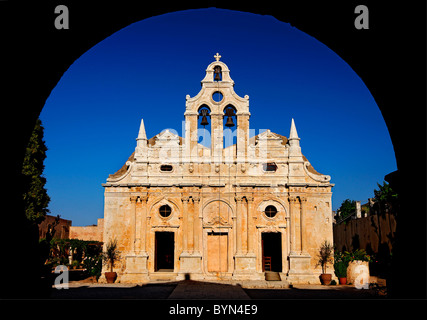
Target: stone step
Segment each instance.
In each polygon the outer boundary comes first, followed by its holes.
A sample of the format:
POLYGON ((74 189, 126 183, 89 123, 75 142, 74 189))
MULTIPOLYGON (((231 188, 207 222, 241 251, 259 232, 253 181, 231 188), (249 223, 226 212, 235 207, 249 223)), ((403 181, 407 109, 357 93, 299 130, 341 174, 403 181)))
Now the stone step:
POLYGON ((176 280, 178 274, 175 272, 161 271, 157 271, 159 272, 154 272, 149 274, 150 280, 155 281, 161 281, 176 280))
POLYGON ((281 278, 279 272, 267 271, 265 273, 265 280, 268 281, 281 281, 281 278))
POLYGON ((238 283, 243 287, 241 288, 250 289, 285 289, 290 287, 289 283, 285 280, 277 281, 256 280, 254 281, 242 281, 238 283))

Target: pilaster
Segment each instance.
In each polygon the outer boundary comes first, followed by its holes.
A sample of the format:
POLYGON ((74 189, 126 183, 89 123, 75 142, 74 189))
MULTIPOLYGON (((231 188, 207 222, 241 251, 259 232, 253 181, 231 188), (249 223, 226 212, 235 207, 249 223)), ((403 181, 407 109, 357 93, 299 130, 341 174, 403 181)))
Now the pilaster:
POLYGON ((242 203, 243 199, 240 195, 235 197, 236 205, 236 226, 237 228, 235 233, 236 235, 236 255, 240 255, 243 253, 242 250, 242 233, 243 235, 242 228, 242 203))
POLYGON ((195 230, 195 225, 198 224, 198 207, 199 197, 194 197, 191 202, 189 197, 182 197, 181 199, 183 203, 183 219, 182 223, 183 231, 183 250, 179 257, 180 261, 180 268, 177 279, 185 279, 187 274, 191 274, 192 279, 202 279, 202 272, 201 265, 202 257, 198 248, 198 235, 196 236, 199 230, 195 230), (189 209, 190 205, 191 203, 191 210, 189 209))
POLYGON ((263 278, 262 274, 256 273, 256 255, 253 251, 253 247, 250 243, 255 239, 251 238, 254 234, 250 235, 250 222, 249 213, 251 209, 253 201, 253 197, 246 197, 248 199, 248 210, 245 223, 243 223, 243 196, 235 196, 236 204, 236 252, 234 256, 234 271, 232 277, 235 280, 241 280, 250 278, 252 280, 262 280, 263 278), (242 236, 245 236, 246 247, 244 249, 242 236))
POLYGON ((120 281, 130 283, 141 283, 148 282, 149 280, 147 265, 148 255, 145 248, 146 244, 145 245, 146 205, 147 196, 138 196, 132 195, 130 198, 132 209, 132 214, 131 221, 134 226, 132 251, 125 256, 125 264, 126 268, 120 278, 120 281))
POLYGON ((290 244, 290 255, 296 255, 297 253, 297 238, 296 217, 296 202, 299 200, 295 197, 291 196, 290 198, 289 196, 289 205, 290 225, 290 239, 291 237, 290 244))
POLYGON ((308 255, 307 250, 306 239, 307 241, 306 234, 306 223, 307 225, 306 216, 306 210, 307 198, 305 197, 300 197, 300 203, 301 201, 300 210, 300 230, 301 228, 300 234, 301 240, 300 238, 301 248, 301 254, 304 255, 308 255))

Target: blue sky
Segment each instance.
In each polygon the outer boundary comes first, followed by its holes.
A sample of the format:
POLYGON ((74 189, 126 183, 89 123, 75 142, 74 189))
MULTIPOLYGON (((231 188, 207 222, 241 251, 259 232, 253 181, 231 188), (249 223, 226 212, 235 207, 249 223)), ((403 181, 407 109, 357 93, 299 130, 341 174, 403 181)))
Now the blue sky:
POLYGON ((385 175, 397 169, 393 147, 384 121, 372 95, 359 77, 344 60, 316 39, 273 17, 220 9, 210 8, 177 12, 150 18, 130 25, 97 44, 73 63, 51 93, 40 116, 45 128, 45 139, 48 149, 44 172, 51 201, 49 208, 52 214, 71 220, 74 226, 95 224, 103 215, 103 182, 122 166, 134 150, 141 118, 144 119, 148 139, 167 128, 175 129, 181 136, 186 95, 195 96, 200 90, 206 67, 214 60, 213 55, 219 51, 221 60, 229 66, 237 95, 250 95, 250 126, 257 134, 267 128, 276 133, 288 136, 292 117, 295 121, 303 153, 318 172, 332 176, 333 190, 333 211, 347 198, 364 201, 373 196, 373 190, 385 175))

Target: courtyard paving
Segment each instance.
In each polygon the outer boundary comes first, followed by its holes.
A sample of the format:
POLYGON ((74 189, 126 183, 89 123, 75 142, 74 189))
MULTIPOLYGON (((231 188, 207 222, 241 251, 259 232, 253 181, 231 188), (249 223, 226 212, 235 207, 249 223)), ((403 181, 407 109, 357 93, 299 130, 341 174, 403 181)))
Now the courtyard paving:
POLYGON ((70 282, 67 289, 59 289, 53 288, 50 297, 53 299, 150 299, 197 300, 207 300, 212 299, 219 300, 282 299, 377 299, 386 298, 381 290, 375 289, 358 289, 351 285, 333 285, 329 286, 315 285, 307 285, 283 286, 276 284, 272 281, 268 283, 262 283, 249 281, 237 283, 229 282, 223 282, 219 283, 188 280, 176 282, 163 282, 143 284, 106 284, 74 282, 70 282))

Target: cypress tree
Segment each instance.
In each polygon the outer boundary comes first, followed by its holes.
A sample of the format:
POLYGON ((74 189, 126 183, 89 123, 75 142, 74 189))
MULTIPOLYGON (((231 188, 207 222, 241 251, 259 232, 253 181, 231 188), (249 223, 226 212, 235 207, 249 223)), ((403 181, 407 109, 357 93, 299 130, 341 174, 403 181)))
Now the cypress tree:
POLYGON ((37 225, 44 220, 46 215, 49 211, 48 206, 50 199, 45 188, 46 179, 43 175, 44 163, 46 156, 47 147, 43 139, 44 135, 44 129, 41 120, 37 119, 36 123, 28 144, 26 150, 23 163, 22 172, 25 181, 24 185, 23 200, 25 208, 25 214, 30 223, 37 225))

